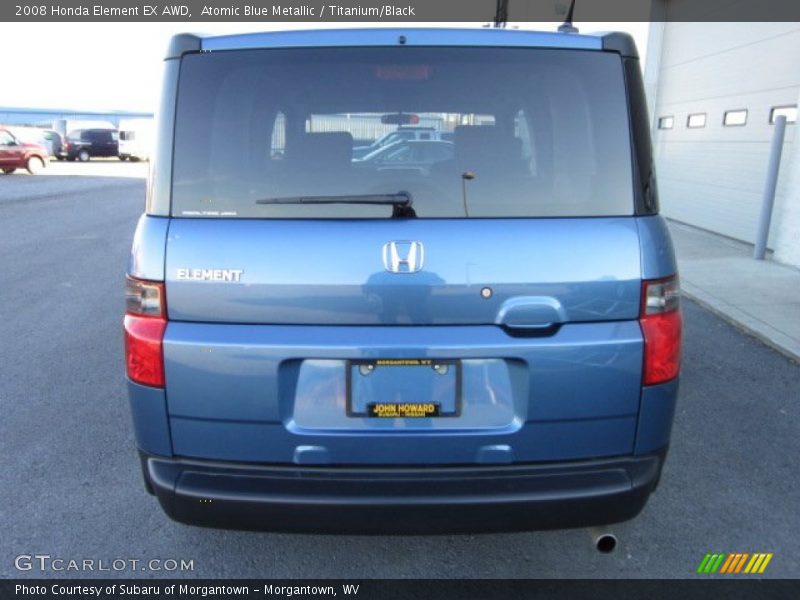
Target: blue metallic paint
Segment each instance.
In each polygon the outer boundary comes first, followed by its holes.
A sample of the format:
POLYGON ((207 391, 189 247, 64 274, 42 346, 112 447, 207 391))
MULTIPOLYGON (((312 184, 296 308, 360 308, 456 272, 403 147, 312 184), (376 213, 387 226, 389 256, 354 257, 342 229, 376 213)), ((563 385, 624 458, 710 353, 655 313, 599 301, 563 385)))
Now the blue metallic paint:
POLYGON ((304 375, 299 362, 308 359, 337 361, 339 367, 327 377, 338 382, 328 389, 336 390, 343 382, 345 359, 426 358, 476 360, 487 366, 491 360, 501 359, 507 364, 497 372, 497 382, 521 399, 522 405, 516 409, 520 418, 535 420, 574 419, 637 414, 642 354, 642 339, 638 321, 566 324, 553 336, 541 338, 513 338, 494 326, 456 327, 326 327, 169 323, 165 336, 164 350, 170 414, 198 418, 274 422, 290 420, 299 377, 317 377, 324 366, 312 365, 304 375), (525 364, 524 377, 519 376, 509 361, 525 364), (534 396, 528 409, 528 393, 534 396), (576 376, 581 379, 581 385, 575 385, 576 376))
POLYGON ((166 248, 167 232, 171 219, 146 215, 142 215, 139 220, 135 231, 127 272, 132 277, 157 281, 162 281, 166 278, 164 271, 166 248))
MULTIPOLYGON (((358 441, 366 434, 393 428, 392 422, 348 424, 343 412, 322 414, 330 420, 327 427, 314 426, 315 413, 294 402, 319 385, 338 390, 342 387, 345 359, 375 356, 461 358, 477 372, 493 365, 492 391, 507 404, 479 428, 467 421, 443 420, 431 426, 424 419, 410 425, 401 435, 441 436, 460 432, 473 443, 437 445, 443 462, 472 461, 532 461, 630 453, 639 391, 631 389, 641 365, 641 336, 636 321, 564 325, 555 336, 543 338, 511 338, 496 327, 375 327, 233 326, 171 322, 165 343, 173 429, 177 452, 193 456, 248 461, 284 459, 301 465, 363 461, 363 445, 358 441), (281 448, 269 459, 270 444, 259 449, 246 433, 254 431, 281 431, 281 448), (613 437, 592 436, 593 442, 575 455, 576 442, 587 426, 607 432, 612 424, 613 437), (204 438, 197 431, 227 439, 225 453, 211 448, 203 455, 204 438), (321 364, 302 360, 311 356, 339 367, 331 377, 321 377, 321 364), (554 429, 561 432, 543 446, 525 441, 526 435, 545 436, 554 429), (600 401, 571 384, 580 376, 584 390, 608 390, 600 401), (599 329, 588 336, 590 325, 599 329)), ((659 278, 675 273, 676 264, 666 225, 661 217, 614 219, 615 247, 606 247, 602 260, 629 249, 624 241, 636 225, 643 278, 659 278)), ((642 389, 636 436, 636 453, 643 454, 668 445, 678 381, 642 389)), ((150 453, 168 455, 172 450, 162 390, 128 384, 138 445, 150 453)), ((162 279, 169 219, 143 216, 138 224, 129 267, 130 274, 147 279, 162 279)), ((552 296, 511 295, 494 303, 494 322, 527 325, 570 320, 561 302, 552 296)), ((173 220, 174 237, 213 226, 256 228, 272 225, 254 221, 205 221, 173 220)), ((393 447, 390 462, 423 460, 419 445, 414 442, 409 456, 393 447)), ((557 276, 559 262, 551 260, 539 280, 557 276)), ((541 220, 541 227, 559 227, 565 220, 541 220)), ((331 273, 324 269, 320 275, 326 284, 333 284, 331 273)), ((604 219, 588 219, 595 234, 604 219)), ((445 263, 444 271, 454 278, 455 265, 445 263)), ((545 233, 527 238, 554 242, 545 233)), ((470 397, 480 398, 480 386, 474 384, 470 397)), ((630 298, 626 318, 639 301, 630 298)), ((508 221, 511 236, 519 221, 508 221)), ((200 243, 188 245, 199 253, 200 243)), ((317 228, 326 222, 310 222, 317 228)), ((348 223, 357 228, 365 222, 348 223)))
POLYGON ((669 444, 678 394, 680 380, 676 379, 663 384, 643 388, 640 409, 635 448, 635 454, 642 455, 667 447, 669 444))
MULTIPOLYGON (((353 435, 315 433, 297 436, 280 424, 252 423, 201 420, 173 417, 170 421, 175 452, 178 456, 272 464, 299 464, 297 449, 311 445, 318 447, 316 456, 323 458, 322 464, 406 465, 463 464, 494 463, 491 448, 498 446, 513 446, 513 454, 507 453, 516 462, 571 460, 583 458, 630 455, 633 450, 633 436, 636 425, 636 416, 578 421, 529 423, 513 434, 490 432, 483 433, 431 434, 418 431, 397 431, 389 435, 363 432, 353 435)), ((309 465, 314 457, 300 455, 309 465)))
MULTIPOLYGON (((247 461, 270 460, 277 462, 294 460, 298 447, 319 446, 327 461, 350 464, 374 461, 378 435, 436 437, 437 460, 448 464, 488 455, 483 446, 505 445, 516 461, 529 461, 625 454, 632 451, 640 392, 639 382, 642 357, 641 333, 637 321, 567 324, 550 338, 512 338, 496 327, 324 327, 169 323, 164 346, 170 414, 176 453, 200 457, 205 446, 211 458, 247 461), (458 358, 465 361, 462 416, 444 419, 382 420, 346 417, 344 402, 345 359, 400 358, 458 358), (209 436, 220 440, 220 449, 210 447, 209 436), (263 434, 261 447, 255 440, 263 434)), ((393 443, 382 459, 394 464, 429 461, 416 443, 393 443)))
POLYGON ((641 275, 639 237, 634 218, 565 219, 309 220, 173 219, 169 232, 167 270, 169 318, 174 321, 287 324, 370 325, 522 324, 536 327, 559 321, 631 320, 638 317, 641 275), (384 271, 381 248, 391 240, 419 240, 425 245, 425 267, 420 273, 398 275, 384 271), (240 283, 176 280, 177 269, 189 267, 209 269, 244 269, 240 283), (490 299, 483 298, 479 291, 488 285, 494 292, 490 299))
POLYGON ((665 219, 660 216, 638 217, 636 220, 639 232, 641 251, 642 279, 658 279, 670 276, 677 273, 677 263, 672 242, 665 219))
POLYGON ((172 446, 168 419, 165 394, 165 390, 140 385, 129 380, 127 382, 129 402, 132 414, 135 435, 138 448, 150 454, 164 456, 172 456, 172 446))

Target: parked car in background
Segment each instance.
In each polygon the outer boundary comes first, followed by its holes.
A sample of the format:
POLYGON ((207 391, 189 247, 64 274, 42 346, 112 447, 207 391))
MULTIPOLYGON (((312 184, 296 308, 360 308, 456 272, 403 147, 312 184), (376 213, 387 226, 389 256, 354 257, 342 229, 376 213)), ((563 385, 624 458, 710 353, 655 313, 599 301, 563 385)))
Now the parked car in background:
POLYGON ((383 136, 371 144, 362 146, 357 146, 353 148, 353 159, 362 158, 380 148, 399 141, 410 141, 414 140, 425 141, 447 140, 452 141, 453 132, 442 132, 431 127, 401 127, 394 131, 383 136))
POLYGON ((154 123, 153 119, 121 119, 119 127, 119 156, 120 160, 124 160, 129 159, 133 161, 144 160, 149 160, 151 153, 153 139, 154 123))
POLYGON ((390 143, 371 152, 362 158, 353 160, 353 166, 376 169, 383 171, 393 169, 408 169, 417 170, 423 174, 429 174, 430 168, 435 163, 454 159, 454 143, 446 141, 431 141, 403 140, 390 143))
POLYGON ((84 163, 94 157, 118 157, 118 133, 116 129, 93 128, 87 129, 74 130, 68 133, 65 143, 66 158, 71 161, 78 160, 84 163))
POLYGON ((17 138, 12 132, 5 128, 0 128, 0 169, 5 174, 14 173, 17 168, 25 168, 30 174, 36 174, 42 171, 48 163, 49 157, 46 147, 41 144, 23 141, 17 138))
POLYGON ((64 148, 64 137, 58 131, 52 130, 43 130, 42 137, 50 155, 58 160, 63 160, 67 157, 67 153, 64 148))
POLYGON ((9 125, 4 128, 13 135, 18 142, 36 144, 44 146, 50 156, 56 155, 54 151, 58 148, 60 141, 60 135, 55 131, 41 127, 21 125, 9 125), (54 140, 54 136, 58 136, 58 140, 54 140))

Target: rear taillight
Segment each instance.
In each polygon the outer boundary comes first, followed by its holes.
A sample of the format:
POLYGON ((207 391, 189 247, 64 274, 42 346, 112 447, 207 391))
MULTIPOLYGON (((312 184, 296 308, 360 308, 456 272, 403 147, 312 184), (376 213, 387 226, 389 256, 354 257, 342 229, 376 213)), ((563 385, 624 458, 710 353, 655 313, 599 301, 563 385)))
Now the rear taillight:
POLYGON ((642 304, 640 312, 640 322, 644 337, 644 356, 643 385, 651 385, 666 382, 678 376, 680 371, 681 351, 682 320, 679 301, 680 293, 677 275, 664 279, 643 281, 642 304))
POLYGON ((133 382, 154 387, 164 387, 164 371, 162 342, 167 323, 164 288, 164 283, 148 281, 127 277, 125 293, 126 297, 126 312, 124 320, 125 348, 127 375, 133 382))

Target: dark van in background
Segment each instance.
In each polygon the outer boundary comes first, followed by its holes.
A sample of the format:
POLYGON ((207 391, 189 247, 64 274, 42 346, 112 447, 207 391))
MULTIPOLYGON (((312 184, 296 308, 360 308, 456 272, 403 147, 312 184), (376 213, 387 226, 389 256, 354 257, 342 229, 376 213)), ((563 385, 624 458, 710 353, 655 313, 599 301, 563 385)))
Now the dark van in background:
POLYGON ((67 160, 71 161, 78 160, 82 162, 88 161, 93 157, 118 157, 118 131, 114 129, 94 128, 74 130, 68 133, 63 145, 63 153, 67 160))

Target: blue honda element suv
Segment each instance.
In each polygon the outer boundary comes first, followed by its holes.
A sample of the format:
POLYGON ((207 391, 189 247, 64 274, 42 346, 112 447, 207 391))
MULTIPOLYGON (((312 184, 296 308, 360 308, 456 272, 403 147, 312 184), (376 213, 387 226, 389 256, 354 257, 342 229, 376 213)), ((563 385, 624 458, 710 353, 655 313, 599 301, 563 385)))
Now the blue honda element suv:
POLYGON ((266 33, 215 37, 175 36, 168 50, 145 213, 138 223, 127 275, 125 329, 128 392, 146 487, 175 521, 216 527, 315 532, 474 532, 590 526, 620 522, 639 514, 658 482, 670 439, 680 368, 681 320, 676 264, 668 231, 658 209, 648 118, 636 46, 626 34, 584 35, 484 29, 381 29, 266 33), (436 131, 437 144, 400 144, 381 162, 354 161, 353 150, 407 126, 436 131))

